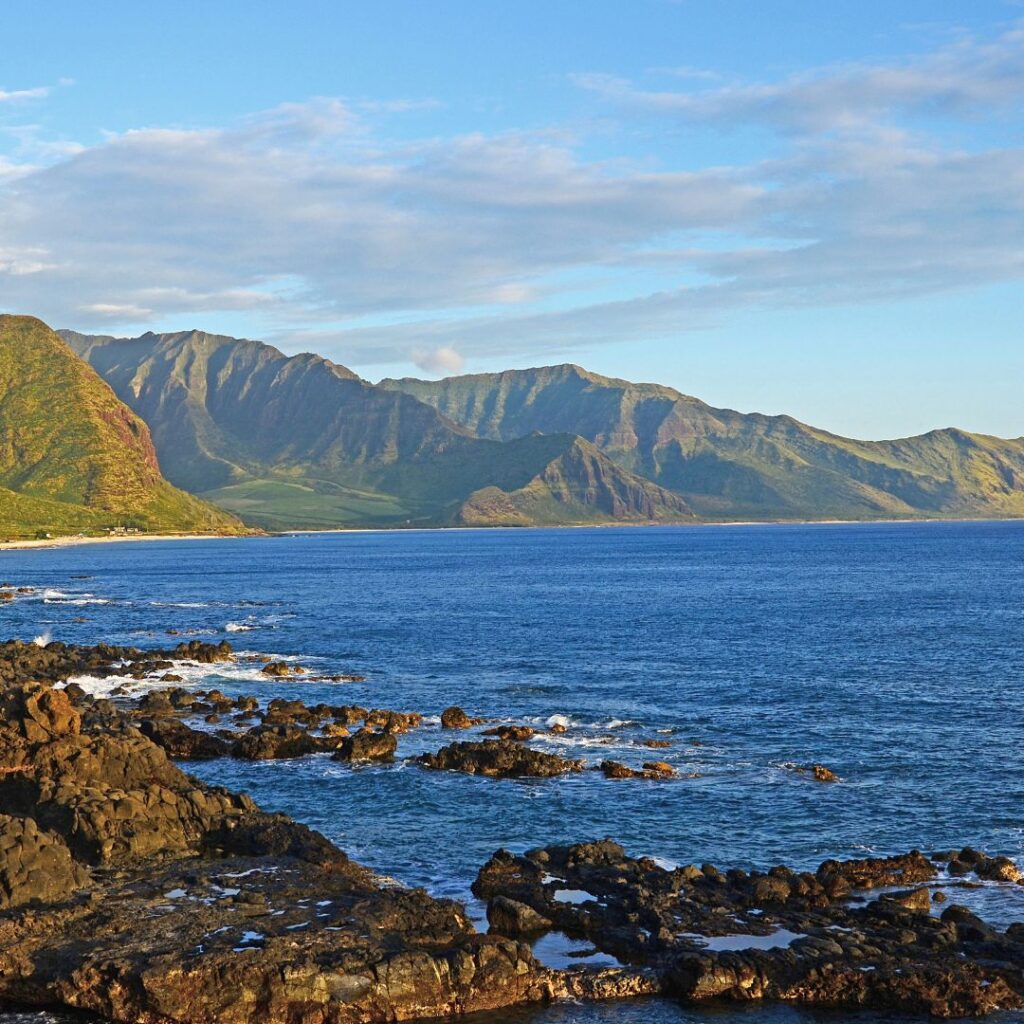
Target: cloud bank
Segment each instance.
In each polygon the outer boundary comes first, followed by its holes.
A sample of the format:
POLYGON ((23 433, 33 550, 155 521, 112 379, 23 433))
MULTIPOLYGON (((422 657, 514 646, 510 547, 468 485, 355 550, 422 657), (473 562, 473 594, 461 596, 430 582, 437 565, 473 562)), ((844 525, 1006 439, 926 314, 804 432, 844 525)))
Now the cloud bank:
MULTIPOLYGON (((840 65, 766 83, 727 83, 691 69, 673 79, 676 91, 657 91, 601 73, 575 77, 624 126, 652 118, 699 131, 760 126, 778 134, 774 156, 741 164, 683 169, 588 158, 581 140, 564 133, 469 134, 411 142, 391 140, 375 131, 373 103, 324 98, 283 105, 219 129, 140 128, 83 148, 64 140, 36 140, 29 158, 23 138, 0 161, 0 306, 42 314, 55 324, 89 330, 168 321, 200 325, 204 314, 242 313, 278 343, 310 343, 354 364, 413 361, 428 373, 457 372, 465 358, 565 352, 588 343, 672 338, 742 308, 800 307, 883 301, 1024 278, 1024 149, 996 125, 1017 124, 1024 91, 1024 31, 1018 25, 992 40, 966 39, 906 62, 840 65)), ((0 104, 44 97, 45 89, 0 91, 0 104)))

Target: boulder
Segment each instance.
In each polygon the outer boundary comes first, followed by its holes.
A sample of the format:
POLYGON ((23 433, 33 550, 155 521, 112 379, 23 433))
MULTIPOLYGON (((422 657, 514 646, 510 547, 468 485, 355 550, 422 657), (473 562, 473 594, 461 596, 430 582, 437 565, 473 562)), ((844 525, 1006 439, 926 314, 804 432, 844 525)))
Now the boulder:
POLYGON ((494 897, 487 904, 487 918, 491 931, 514 938, 535 935, 550 929, 553 925, 549 919, 539 914, 526 904, 499 895, 494 897))
POLYGON ((618 780, 631 779, 662 780, 672 778, 675 774, 674 768, 665 762, 646 762, 641 769, 632 768, 620 762, 612 760, 603 760, 599 766, 606 778, 618 780))
POLYGON ((523 725, 504 725, 482 731, 482 736, 496 737, 502 740, 507 740, 515 742, 525 742, 535 735, 537 730, 532 727, 523 725))
POLYGON ((441 712, 441 726, 445 729, 467 729, 481 723, 482 719, 471 718, 461 707, 452 705, 441 712))
POLYGON ((333 760, 346 761, 387 761, 392 759, 397 748, 397 740, 392 733, 384 732, 360 731, 354 735, 344 738, 333 756, 333 760))

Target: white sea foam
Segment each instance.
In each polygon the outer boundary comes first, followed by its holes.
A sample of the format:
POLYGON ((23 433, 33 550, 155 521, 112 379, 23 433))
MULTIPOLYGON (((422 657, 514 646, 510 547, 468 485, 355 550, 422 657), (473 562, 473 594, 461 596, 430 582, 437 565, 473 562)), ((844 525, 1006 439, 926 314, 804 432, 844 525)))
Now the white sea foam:
POLYGON ((107 698, 116 690, 122 689, 133 695, 140 693, 147 689, 147 685, 144 681, 134 680, 124 676, 98 677, 85 674, 70 677, 66 682, 55 683, 54 688, 62 688, 73 683, 79 686, 89 695, 98 698, 107 698))
POLYGON ((45 632, 35 637, 32 642, 39 647, 45 647, 52 641, 52 635, 50 631, 45 631, 45 632))
POLYGON ((51 588, 47 588, 38 595, 45 604, 71 605, 75 606, 94 605, 104 605, 112 603, 110 599, 99 597, 90 592, 67 592, 51 588))
POLYGON ((224 627, 226 632, 236 633, 239 632, 246 632, 254 630, 258 628, 257 625, 250 623, 228 622, 224 627))

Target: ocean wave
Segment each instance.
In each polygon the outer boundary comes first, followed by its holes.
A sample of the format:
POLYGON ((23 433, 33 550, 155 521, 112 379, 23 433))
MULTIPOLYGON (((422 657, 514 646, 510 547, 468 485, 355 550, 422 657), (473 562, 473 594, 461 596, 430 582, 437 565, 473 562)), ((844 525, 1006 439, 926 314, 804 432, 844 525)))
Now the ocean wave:
POLYGON ((250 623, 228 622, 224 628, 226 632, 236 633, 239 632, 246 632, 258 629, 257 625, 250 623))
POLYGON ((89 605, 104 605, 112 603, 111 599, 99 597, 90 592, 68 592, 53 588, 47 588, 37 593, 26 596, 34 597, 46 604, 72 605, 76 606, 89 605))
POLYGON ((122 690, 131 695, 137 695, 142 693, 153 686, 155 680, 135 680, 127 676, 117 676, 101 677, 84 674, 71 676, 66 682, 59 682, 54 685, 54 689, 60 689, 67 685, 74 684, 81 687, 86 693, 95 698, 109 698, 116 690, 122 690))

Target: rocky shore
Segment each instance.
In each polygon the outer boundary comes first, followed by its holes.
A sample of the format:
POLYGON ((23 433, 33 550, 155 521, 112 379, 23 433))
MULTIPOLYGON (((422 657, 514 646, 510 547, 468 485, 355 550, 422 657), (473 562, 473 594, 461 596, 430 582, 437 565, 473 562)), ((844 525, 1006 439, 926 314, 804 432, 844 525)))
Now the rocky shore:
POLYGON ((537 849, 520 856, 501 850, 481 869, 472 890, 487 901, 494 929, 518 939, 552 927, 586 940, 624 963, 650 969, 663 993, 685 1001, 762 999, 843 1008, 865 1008, 946 1018, 982 1015, 993 1010, 1024 1008, 1024 923, 999 932, 962 905, 951 904, 933 917, 931 888, 941 872, 1019 885, 1023 875, 1012 861, 968 849, 925 856, 917 850, 897 857, 822 863, 815 872, 798 872, 781 865, 765 873, 694 865, 668 869, 647 858, 631 859, 617 843, 606 841, 537 849))
MULTIPOLYGON (((402 886, 355 863, 323 836, 285 816, 265 813, 246 796, 198 782, 173 761, 225 757, 253 760, 320 755, 351 762, 397 758, 402 734, 424 725, 419 712, 241 696, 180 686, 174 670, 182 661, 213 664, 233 658, 230 645, 193 642, 165 650, 9 642, 0 649, 0 1002, 23 1008, 77 1008, 113 1021, 179 1024, 337 1024, 448 1016, 567 997, 592 999, 657 993, 689 1001, 759 999, 951 1017, 1024 1007, 1024 924, 998 931, 955 902, 937 908, 933 895, 940 883, 1015 885, 1022 879, 1014 862, 969 850, 822 864, 815 872, 722 870, 709 865, 669 869, 647 858, 634 859, 611 840, 538 849, 520 856, 500 850, 481 870, 472 888, 487 905, 489 932, 478 933, 461 904, 402 886), (585 941, 622 965, 552 970, 533 957, 531 942, 550 931, 585 941), (77 676, 156 682, 139 697, 124 692, 102 700, 68 679, 77 676)), ((487 739, 453 743, 417 761, 424 768, 506 776, 548 777, 584 770, 586 764, 531 748, 532 727, 498 726, 487 739)), ((610 778, 635 778, 671 786, 671 765, 652 761, 631 773, 608 761, 596 766, 610 778)), ((445 728, 465 729, 482 722, 447 708, 445 728)))

